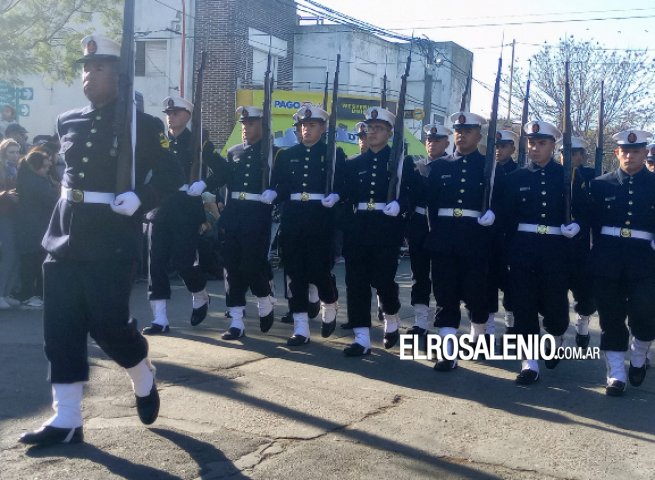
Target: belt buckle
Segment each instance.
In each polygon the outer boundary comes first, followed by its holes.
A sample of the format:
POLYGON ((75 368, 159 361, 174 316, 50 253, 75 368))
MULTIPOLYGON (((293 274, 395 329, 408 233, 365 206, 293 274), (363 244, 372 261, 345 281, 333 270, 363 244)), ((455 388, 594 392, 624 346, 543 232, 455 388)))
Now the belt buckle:
POLYGON ((536 233, 541 234, 547 234, 548 232, 548 227, 545 225, 537 225, 537 228, 536 233))
POLYGON ((82 203, 84 200, 84 193, 82 190, 76 189, 72 189, 71 192, 71 201, 74 203, 82 203))
POLYGON ((310 194, 306 192, 302 192, 300 196, 300 200, 304 202, 309 200, 309 196, 310 194))
POLYGON ((246 192, 240 192, 238 196, 239 200, 245 200, 246 198, 246 192))
POLYGON ((627 228, 621 228, 620 232, 620 236, 624 238, 629 238, 632 236, 631 229, 627 228))
POLYGON ((460 208, 454 208, 453 211, 453 216, 456 217, 462 217, 463 215, 463 210, 460 208))
POLYGON ((370 202, 367 203, 367 209, 368 211, 372 211, 375 210, 375 202, 370 201, 370 202))

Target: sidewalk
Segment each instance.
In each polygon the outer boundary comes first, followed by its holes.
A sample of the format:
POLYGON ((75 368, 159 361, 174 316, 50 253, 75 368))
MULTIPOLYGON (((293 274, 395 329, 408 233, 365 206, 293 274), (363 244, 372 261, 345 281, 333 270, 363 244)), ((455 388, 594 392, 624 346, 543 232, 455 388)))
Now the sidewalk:
MULTIPOLYGON (((629 388, 623 399, 604 396, 604 361, 562 361, 555 370, 542 369, 540 382, 527 388, 514 385, 519 362, 461 362, 457 370, 447 373, 434 372, 431 363, 398 360, 398 347, 386 352, 382 347, 382 327, 374 317, 373 354, 363 358, 344 358, 341 350, 351 342, 350 332, 338 329, 330 339, 320 338, 320 319, 311 321, 312 341, 306 348, 291 350, 285 346, 292 327, 277 322, 268 334, 260 333, 254 302, 247 306, 246 337, 237 342, 225 342, 219 337, 227 327, 222 282, 209 283, 213 300, 208 318, 198 328, 189 326, 190 298, 184 288, 175 288, 169 310, 172 326, 170 335, 150 338, 151 356, 156 366, 162 405, 159 419, 150 429, 139 423, 127 375, 91 342, 89 352, 93 366, 83 405, 85 420, 85 444, 29 450, 15 442, 21 432, 38 427, 50 414, 50 395, 42 346, 41 312, 27 311, 0 312, 0 362, 0 479, 211 479, 228 478, 281 479, 433 479, 437 478, 586 479, 652 479, 655 475, 655 371, 651 370, 641 388, 629 388)), ((404 328, 411 325, 409 260, 402 260, 399 270, 404 328)), ((136 284, 133 300, 133 313, 143 327, 151 321, 144 284, 136 284)), ((344 265, 335 266, 342 303, 338 324, 345 321, 344 265)), ((277 318, 287 311, 282 295, 282 279, 279 270, 276 274, 278 297, 277 318)), ((599 345, 598 322, 593 319, 591 346, 599 345)), ((571 326, 565 344, 574 345, 574 332, 571 326)), ((468 331, 467 320, 459 331, 468 331)), ((500 316, 497 331, 502 331, 500 316)))

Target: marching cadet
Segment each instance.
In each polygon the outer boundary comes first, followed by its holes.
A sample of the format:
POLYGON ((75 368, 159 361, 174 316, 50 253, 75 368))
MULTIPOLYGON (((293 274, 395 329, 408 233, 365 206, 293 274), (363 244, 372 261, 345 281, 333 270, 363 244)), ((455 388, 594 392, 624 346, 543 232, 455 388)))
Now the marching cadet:
MULTIPOLYGON (((524 127, 527 139, 529 161, 526 168, 521 168, 508 175, 502 193, 502 213, 499 222, 503 227, 508 250, 509 280, 515 321, 514 332, 521 335, 536 335, 540 333, 539 314, 543 315, 543 325, 546 332, 554 336, 557 349, 562 345, 563 336, 569 324, 568 285, 569 265, 567 241, 580 231, 580 227, 576 222, 584 218, 586 205, 584 194, 580 189, 574 189, 571 202, 573 223, 565 225, 565 192, 563 167, 553 159, 556 142, 561 136, 560 131, 552 124, 542 121, 530 121, 524 127)), ((539 365, 536 358, 522 360, 522 370, 516 378, 516 384, 527 385, 539 380, 539 365)), ((555 368, 559 361, 554 358, 545 362, 546 368, 555 368)))
POLYGON ((83 92, 90 102, 90 106, 65 112, 57 119, 57 131, 66 165, 60 198, 42 243, 48 255, 44 265, 44 326, 45 352, 50 364, 54 415, 38 430, 24 434, 20 439, 22 443, 40 445, 81 442, 83 438, 81 404, 84 382, 88 381, 87 334, 91 336, 110 358, 126 369, 132 381, 139 418, 145 425, 156 421, 160 403, 154 377, 154 369, 147 358, 148 345, 129 313, 129 301, 136 261, 140 252, 141 228, 141 209, 151 209, 157 197, 175 191, 183 179, 178 166, 162 146, 166 139, 155 119, 138 111, 136 117, 135 190, 115 193, 117 182, 117 152, 115 148, 113 126, 118 95, 119 44, 95 34, 82 39, 84 55, 78 62, 83 64, 83 92))
POLYGON ((648 152, 646 160, 646 166, 648 170, 652 173, 655 173, 655 143, 650 143, 647 147, 648 152))
POLYGON ((614 153, 619 162, 618 170, 599 176, 591 182, 591 193, 593 213, 593 234, 594 242, 591 255, 594 278, 594 289, 601 330, 600 349, 605 352, 607 371, 606 395, 620 396, 625 392, 627 380, 634 386, 640 386, 646 375, 646 356, 650 345, 655 337, 655 249, 655 178, 643 165, 648 153, 646 146, 650 133, 638 130, 625 130, 612 136, 617 144, 614 153), (626 380, 625 355, 630 347, 630 366, 626 380))
POLYGON ((338 149, 334 170, 334 180, 332 192, 326 195, 328 165, 327 144, 321 140, 327 126, 328 114, 320 108, 312 105, 304 105, 298 110, 296 118, 300 124, 302 138, 301 143, 279 153, 274 164, 270 189, 263 192, 261 201, 269 204, 276 200, 285 202, 281 218, 280 237, 290 292, 289 305, 294 319, 294 332, 287 342, 288 346, 299 346, 309 343, 310 335, 308 318, 309 302, 309 284, 316 285, 322 308, 322 323, 321 334, 325 339, 333 333, 336 323, 338 293, 331 272, 334 262, 333 248, 334 228, 334 213, 331 209, 340 199, 343 163, 345 159, 342 150, 338 149))
POLYGON ((408 182, 401 179, 410 177, 414 168, 412 160, 404 159, 398 166, 399 187, 395 199, 388 201, 388 189, 390 180, 395 173, 390 171, 391 160, 391 149, 387 144, 393 133, 395 115, 380 107, 371 107, 365 113, 368 150, 346 163, 345 190, 347 194, 346 202, 353 206, 355 214, 344 231, 344 254, 345 258, 348 324, 353 328, 354 343, 344 349, 345 356, 359 356, 371 354, 370 334, 371 320, 371 287, 376 289, 384 317, 384 348, 393 348, 399 337, 399 289, 395 279, 403 233, 401 211, 406 211, 408 200, 408 182))
POLYGON ((427 156, 418 159, 415 163, 416 168, 411 178, 409 219, 406 230, 406 236, 408 245, 412 275, 411 303, 414 309, 414 324, 407 332, 408 334, 425 336, 428 332, 428 315, 430 296, 432 289, 430 275, 431 255, 429 251, 425 249, 425 242, 429 232, 426 195, 424 179, 428 177, 431 169, 437 159, 447 156, 446 150, 449 145, 449 137, 453 132, 449 129, 437 124, 427 124, 423 129, 426 135, 425 144, 427 156))
MULTIPOLYGON (((486 328, 486 334, 495 335, 495 323, 494 314, 498 312, 498 291, 503 290, 503 306, 505 310, 505 325, 508 333, 513 332, 514 320, 511 304, 511 295, 507 283, 507 263, 504 254, 504 237, 501 230, 495 229, 491 233, 489 261, 487 279, 487 285, 489 313, 486 328)), ((507 175, 517 169, 518 165, 512 158, 519 140, 518 136, 510 130, 497 130, 496 135, 495 150, 494 191, 495 195, 494 204, 500 202, 499 198, 502 194, 503 184, 507 175)))
MULTIPOLYGON (((183 280, 188 291, 192 293, 192 310, 190 322, 193 327, 204 321, 208 310, 209 296, 206 290, 206 276, 199 265, 195 265, 200 234, 200 226, 206 219, 200 193, 196 187, 190 189, 185 182, 179 190, 162 201, 160 206, 146 216, 150 223, 150 260, 149 264, 150 272, 149 299, 154 318, 151 324, 142 330, 145 335, 167 334, 170 328, 167 313, 167 301, 171 296, 171 292, 168 268, 171 264, 183 280)), ((195 105, 185 99, 177 96, 169 96, 162 101, 168 127, 168 148, 185 173, 185 178, 189 179, 194 159, 192 132, 187 128, 195 105)), ((203 146, 203 164, 213 163, 214 148, 210 141, 203 146)))
MULTIPOLYGON (((433 291, 441 311, 435 321, 440 336, 455 335, 461 320, 460 301, 464 301, 471 314, 472 331, 475 337, 484 334, 488 316, 485 291, 485 283, 488 243, 488 227, 494 223, 495 215, 490 209, 482 213, 484 190, 484 176, 485 158, 478 150, 478 144, 481 139, 481 126, 486 122, 484 118, 471 112, 457 112, 451 116, 454 131, 455 151, 451 156, 434 161, 427 180, 427 202, 430 226, 430 232, 425 243, 426 247, 431 253, 433 291)), ((433 368, 438 371, 448 371, 457 367, 457 360, 440 359, 433 368)))
POLYGON ((265 333, 269 331, 274 321, 274 305, 271 288, 271 270, 268 261, 272 221, 272 207, 270 202, 262 203, 262 191, 264 170, 268 176, 270 169, 268 155, 262 156, 261 146, 263 109, 253 106, 239 106, 236 111, 241 124, 244 142, 231 147, 228 151, 227 160, 221 158, 206 181, 198 181, 198 188, 214 190, 226 186, 228 191, 225 208, 222 215, 221 224, 225 231, 224 250, 227 294, 226 301, 231 321, 230 327, 221 337, 226 340, 234 340, 243 336, 245 332, 244 313, 248 288, 257 298, 258 311, 260 322, 260 330, 265 333))
MULTIPOLYGON (((581 228, 580 233, 568 242, 571 249, 570 255, 571 267, 570 289, 573 295, 575 303, 574 310, 576 314, 576 345, 583 348, 588 347, 590 338, 589 331, 589 323, 590 317, 596 310, 595 302, 593 296, 593 285, 591 281, 589 259, 591 247, 591 226, 588 222, 578 221, 581 228)), ((585 166, 587 154, 587 144, 585 140, 579 137, 572 136, 571 158, 573 171, 573 190, 580 188, 588 192, 595 173, 593 168, 585 166)), ((564 163, 563 147, 560 147, 560 163, 564 163)))

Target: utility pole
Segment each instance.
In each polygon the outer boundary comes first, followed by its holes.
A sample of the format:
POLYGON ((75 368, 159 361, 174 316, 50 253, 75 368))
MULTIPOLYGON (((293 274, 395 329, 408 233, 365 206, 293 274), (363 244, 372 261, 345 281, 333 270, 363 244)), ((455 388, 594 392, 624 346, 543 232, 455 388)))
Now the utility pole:
POLYGON ((179 91, 180 97, 184 98, 185 94, 185 67, 186 33, 186 0, 182 0, 182 20, 181 18, 182 26, 181 44, 180 63, 180 76, 179 91))
POLYGON ((432 113, 431 111, 432 99, 434 64, 434 45, 432 41, 428 39, 426 43, 427 48, 425 49, 426 59, 425 69, 424 90, 423 104, 424 112, 424 117, 421 124, 424 126, 432 122, 432 113))
POLYGON ((507 115, 507 122, 511 124, 510 122, 512 102, 513 78, 513 72, 515 53, 515 39, 513 39, 512 43, 512 47, 511 64, 510 69, 509 92, 508 108, 507 115))

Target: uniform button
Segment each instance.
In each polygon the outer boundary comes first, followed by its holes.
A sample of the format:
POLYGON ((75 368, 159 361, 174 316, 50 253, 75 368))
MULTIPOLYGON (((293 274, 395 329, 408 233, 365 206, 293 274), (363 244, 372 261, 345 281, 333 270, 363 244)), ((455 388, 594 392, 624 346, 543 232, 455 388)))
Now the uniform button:
POLYGON ((302 184, 303 187, 307 187, 307 184, 305 183, 302 184))
POLYGON ((542 202, 542 206, 547 206, 547 202, 542 202))
POLYGON ((251 155, 248 155, 247 158, 250 159, 252 158, 251 155))
POLYGON ((545 212, 544 214, 543 212, 540 216, 542 217, 540 218, 545 218, 546 216, 545 212))
POLYGON ((629 194, 633 194, 633 191, 631 190, 629 190, 629 194))
POLYGON ((377 158, 374 158, 373 161, 376 162, 377 162, 377 158))
POLYGON ((86 143, 86 147, 88 148, 92 147, 93 143, 91 141, 87 141, 86 143))
POLYGON ((92 128, 90 131, 90 133, 94 134, 97 133, 97 129, 96 128, 92 128))
POLYGON ((632 216, 632 212, 630 211, 628 211, 627 214, 628 216, 632 216))
POLYGON ((467 160, 463 160, 463 163, 466 164, 467 164, 467 160))
POLYGON ((375 186, 375 182, 371 182, 371 186, 375 186))
POLYGON ((630 225, 631 223, 631 221, 630 220, 626 220, 625 223, 625 225, 630 225))
POLYGON ((250 166, 250 164, 246 164, 246 167, 249 168, 250 166))
POLYGON ((460 181, 463 183, 467 182, 466 181, 465 177, 464 179, 463 177, 460 181))
POLYGON ((468 170, 464 169, 463 168, 462 173, 466 173, 467 171, 468 170))
POLYGON ((545 176, 545 172, 543 170, 540 172, 542 176, 545 176))
POLYGON ((375 165, 374 164, 373 169, 377 169, 377 165, 375 165))
POLYGON ((305 157, 305 160, 308 161, 309 161, 310 158, 309 157, 305 157))
POLYGON ((98 115, 94 118, 99 121, 100 120, 103 118, 99 115, 98 115))
POLYGON ((249 174, 247 173, 246 172, 245 177, 249 177, 249 174))
POLYGON ((542 181, 541 184, 544 185, 547 183, 544 181, 542 181))
POLYGON ((460 189, 460 193, 464 193, 465 191, 465 189, 460 189))
POLYGON ((174 150, 173 153, 176 154, 178 153, 177 150, 174 150))
POLYGON ((87 163, 89 160, 89 158, 87 157, 83 157, 82 160, 83 163, 87 163))
POLYGON ((460 199, 458 199, 457 202, 459 204, 463 203, 464 202, 460 199))
POLYGON ((309 168, 308 165, 304 165, 304 168, 307 169, 309 168))
POLYGON ((633 201, 631 199, 628 203, 629 205, 633 205, 633 201))
POLYGON ((85 173, 84 172, 80 172, 79 174, 78 172, 78 176, 79 178, 83 178, 85 177, 85 173))
POLYGON ((372 177, 376 177, 376 173, 372 173, 372 177))
POLYGON ((542 191, 541 193, 542 195, 546 195, 547 192, 546 191, 542 191))
POLYGON ((307 177, 308 177, 308 174, 306 173, 302 176, 307 177))
POLYGON ((371 190, 370 193, 371 195, 375 194, 375 191, 371 190))

